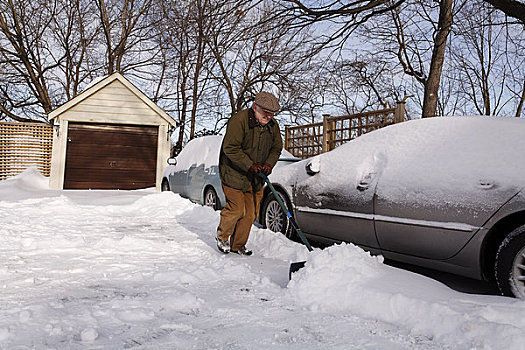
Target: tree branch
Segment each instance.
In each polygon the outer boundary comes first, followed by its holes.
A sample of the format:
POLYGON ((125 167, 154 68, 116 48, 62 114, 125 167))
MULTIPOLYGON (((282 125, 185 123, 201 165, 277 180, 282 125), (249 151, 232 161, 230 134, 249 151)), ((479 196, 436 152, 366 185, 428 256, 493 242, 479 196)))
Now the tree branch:
POLYGON ((503 12, 508 16, 519 20, 523 24, 525 24, 525 4, 514 0, 483 0, 490 4, 495 8, 503 12))

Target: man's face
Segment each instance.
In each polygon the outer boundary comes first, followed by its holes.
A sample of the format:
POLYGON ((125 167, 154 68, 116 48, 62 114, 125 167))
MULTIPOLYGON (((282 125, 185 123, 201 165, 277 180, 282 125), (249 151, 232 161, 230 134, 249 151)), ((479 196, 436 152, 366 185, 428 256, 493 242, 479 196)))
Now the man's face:
POLYGON ((256 120, 258 121, 260 125, 264 126, 273 118, 274 114, 275 113, 268 112, 254 104, 254 109, 256 120))

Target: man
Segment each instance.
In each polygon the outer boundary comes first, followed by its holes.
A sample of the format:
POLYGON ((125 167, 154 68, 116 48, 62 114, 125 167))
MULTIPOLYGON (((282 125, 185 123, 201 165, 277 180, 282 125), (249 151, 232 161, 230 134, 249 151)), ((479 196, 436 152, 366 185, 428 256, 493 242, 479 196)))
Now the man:
POLYGON ((282 148, 282 141, 278 124, 273 117, 280 109, 277 99, 273 94, 266 92, 260 92, 256 96, 252 107, 239 112, 232 116, 228 123, 219 158, 219 171, 223 189, 226 199, 226 205, 220 213, 220 221, 217 231, 217 248, 224 253, 233 252, 242 255, 250 255, 253 253, 244 246, 248 240, 252 224, 258 215, 263 189, 264 180, 256 174, 260 172, 269 175, 279 158, 282 148))

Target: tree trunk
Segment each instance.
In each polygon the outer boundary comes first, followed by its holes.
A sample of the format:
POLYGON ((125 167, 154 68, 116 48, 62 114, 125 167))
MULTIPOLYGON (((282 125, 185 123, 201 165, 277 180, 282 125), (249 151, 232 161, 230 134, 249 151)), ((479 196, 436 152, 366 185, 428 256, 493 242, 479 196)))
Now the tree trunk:
POLYGON ((100 19, 105 38, 106 50, 107 59, 108 59, 107 66, 107 70, 109 76, 114 72, 114 58, 112 50, 111 39, 111 31, 109 19, 107 14, 106 5, 104 0, 99 0, 97 4, 100 14, 100 19))
POLYGON ((521 97, 516 111, 515 117, 520 118, 522 113, 524 103, 525 99, 525 81, 523 85, 521 97))
POLYGON ((198 27, 197 46, 197 59, 195 67, 193 80, 192 103, 191 117, 190 130, 190 139, 194 138, 195 132, 195 127, 197 111, 197 106, 199 98, 200 91, 199 90, 199 80, 200 74, 203 64, 205 46, 204 37, 204 23, 205 17, 203 13, 204 9, 207 5, 207 1, 204 1, 204 5, 200 0, 196 2, 197 8, 197 14, 198 18, 197 23, 198 27))
POLYGON ((439 88, 441 76, 445 55, 447 40, 452 22, 452 6, 453 0, 441 0, 440 5, 440 10, 438 28, 434 41, 434 45, 428 79, 425 84, 422 118, 433 117, 436 115, 439 88))

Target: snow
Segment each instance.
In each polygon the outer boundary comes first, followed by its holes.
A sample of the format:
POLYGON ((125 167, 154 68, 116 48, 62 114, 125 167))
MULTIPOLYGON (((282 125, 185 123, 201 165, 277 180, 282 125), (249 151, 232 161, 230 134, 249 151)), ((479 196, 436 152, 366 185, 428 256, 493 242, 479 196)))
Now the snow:
POLYGON ((18 176, 0 182, 0 263, 0 349, 7 349, 110 349, 385 349, 521 349, 525 339, 525 302, 509 298, 459 293, 432 279, 383 264, 382 257, 373 257, 354 245, 344 244, 309 253, 304 247, 270 231, 253 227, 248 246, 255 251, 254 256, 223 255, 216 250, 214 239, 220 213, 192 203, 171 192, 158 193, 151 189, 135 191, 73 191, 49 189, 45 178, 33 168, 18 176), (289 262, 307 260, 306 265, 288 282, 289 262))
POLYGON ((219 152, 222 142, 223 136, 217 135, 210 135, 197 138, 192 140, 185 145, 183 151, 176 157, 177 163, 174 169, 187 169, 194 164, 198 165, 203 164, 207 168, 213 165, 218 165, 219 157, 219 152))
POLYGON ((297 296, 298 302, 313 311, 321 311, 335 313, 351 313, 369 319, 376 319, 409 329, 412 335, 441 341, 458 349, 480 348, 495 349, 517 349, 521 347, 525 322, 517 315, 523 311, 524 302, 496 296, 466 295, 449 289, 434 280, 415 275, 383 264, 381 257, 372 257, 354 245, 343 245, 314 252, 308 261, 305 269, 298 271, 288 286, 288 292, 297 296))

